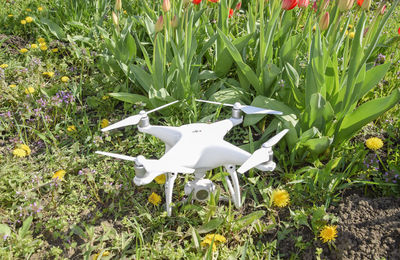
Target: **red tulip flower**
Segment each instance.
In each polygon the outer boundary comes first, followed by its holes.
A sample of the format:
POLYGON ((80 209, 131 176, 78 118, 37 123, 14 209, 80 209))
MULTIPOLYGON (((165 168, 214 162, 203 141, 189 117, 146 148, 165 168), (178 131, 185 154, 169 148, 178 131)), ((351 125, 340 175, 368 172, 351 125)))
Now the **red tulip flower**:
POLYGON ((309 4, 309 0, 298 0, 298 7, 301 8, 306 8, 309 4))
POLYGON ((220 0, 207 0, 210 2, 216 3, 220 0))
POLYGON ((202 0, 193 0, 193 4, 197 5, 200 4, 202 0))
POLYGON ((231 18, 233 16, 234 10, 230 8, 229 9, 229 13, 228 18, 231 18))
POLYGON ((282 3, 282 9, 286 10, 290 10, 294 8, 297 4, 297 0, 283 0, 282 3))
POLYGON ((357 0, 357 4, 361 7, 362 5, 364 0, 357 0))
POLYGON ((400 28, 399 26, 398 33, 400 36, 400 28))

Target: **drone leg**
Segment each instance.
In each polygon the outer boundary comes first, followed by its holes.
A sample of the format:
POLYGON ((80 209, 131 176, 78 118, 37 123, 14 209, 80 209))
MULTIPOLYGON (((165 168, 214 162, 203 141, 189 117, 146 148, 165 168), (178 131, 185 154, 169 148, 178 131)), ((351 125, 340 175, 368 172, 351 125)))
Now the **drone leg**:
POLYGON ((174 183, 177 176, 177 173, 168 173, 167 176, 167 180, 165 186, 166 203, 166 207, 167 215, 171 217, 172 209, 170 205, 172 201, 172 196, 174 183))
POLYGON ((228 187, 232 197, 232 199, 237 209, 241 207, 241 199, 239 183, 237 176, 236 170, 234 165, 226 165, 225 167, 228 173, 230 174, 231 180, 230 180, 228 176, 225 176, 225 179, 227 183, 228 187), (233 182, 233 186, 232 187, 232 182, 233 182))

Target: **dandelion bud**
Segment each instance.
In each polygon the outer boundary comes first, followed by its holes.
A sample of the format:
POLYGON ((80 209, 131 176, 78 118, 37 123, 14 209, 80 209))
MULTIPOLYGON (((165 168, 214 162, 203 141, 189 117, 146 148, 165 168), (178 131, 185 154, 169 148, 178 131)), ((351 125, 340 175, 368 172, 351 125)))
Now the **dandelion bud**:
POLYGON ((171 7, 170 2, 169 0, 163 0, 162 8, 164 12, 168 12, 169 11, 171 7))
POLYGON ((329 26, 329 12, 326 12, 321 18, 319 24, 319 26, 322 31, 327 29, 329 26))
POLYGON ((178 25, 178 19, 176 15, 172 18, 171 22, 171 26, 172 28, 176 28, 178 25))
POLYGON ((114 11, 113 13, 112 11, 112 18, 114 25, 118 27, 119 23, 118 17, 117 16, 114 11))
POLYGON ((120 0, 116 0, 115 5, 115 10, 118 11, 122 9, 122 1, 120 0))
POLYGON ((301 8, 306 8, 309 4, 309 0, 299 0, 298 3, 298 7, 301 8))
POLYGON ((155 31, 156 33, 162 31, 163 27, 163 16, 160 16, 157 21, 155 25, 155 31))
POLYGON ((340 11, 346 11, 352 8, 353 4, 354 4, 354 0, 339 0, 338 5, 340 11))
POLYGON ((371 5, 371 0, 364 0, 361 6, 361 9, 364 10, 369 10, 369 9, 371 5))

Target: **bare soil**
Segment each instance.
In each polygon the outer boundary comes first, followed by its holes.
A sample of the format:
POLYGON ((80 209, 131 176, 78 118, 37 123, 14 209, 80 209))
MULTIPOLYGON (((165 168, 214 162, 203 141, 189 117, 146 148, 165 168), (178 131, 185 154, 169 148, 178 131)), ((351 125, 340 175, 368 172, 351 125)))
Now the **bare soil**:
POLYGON ((345 198, 337 207, 331 208, 331 213, 335 214, 339 218, 338 229, 338 236, 335 243, 336 249, 332 247, 331 250, 323 250, 330 253, 323 258, 334 259, 400 259, 400 198, 389 198, 385 197, 377 198, 367 198, 354 194, 345 198))

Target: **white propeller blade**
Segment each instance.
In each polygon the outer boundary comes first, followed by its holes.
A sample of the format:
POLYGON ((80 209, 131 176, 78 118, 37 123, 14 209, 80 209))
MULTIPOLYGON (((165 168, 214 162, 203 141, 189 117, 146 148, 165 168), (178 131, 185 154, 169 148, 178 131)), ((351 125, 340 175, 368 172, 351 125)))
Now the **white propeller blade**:
POLYGON ((262 145, 262 147, 254 152, 241 166, 238 170, 239 173, 243 173, 249 170, 250 169, 270 160, 269 156, 269 152, 272 146, 278 143, 289 130, 290 129, 285 129, 280 132, 274 136, 262 145))
POLYGON ((243 173, 251 169, 252 168, 257 166, 269 160, 270 159, 268 153, 268 148, 261 148, 257 150, 246 160, 246 162, 242 164, 240 168, 239 167, 238 172, 242 174, 243 173))
POLYGON ((240 103, 230 104, 213 101, 202 100, 200 99, 196 99, 196 101, 200 102, 213 104, 220 105, 228 106, 233 107, 242 111, 247 114, 273 114, 282 115, 283 113, 279 111, 271 110, 257 107, 246 105, 241 105, 240 103))
POLYGON ((123 155, 112 153, 100 151, 96 151, 95 153, 103 155, 112 157, 125 160, 132 161, 136 161, 136 158, 134 157, 123 155))
POLYGON ((173 172, 182 173, 193 173, 195 170, 191 168, 186 167, 177 165, 174 165, 170 163, 163 162, 159 160, 154 160, 150 159, 150 160, 147 159, 142 156, 138 156, 138 163, 142 165, 144 165, 143 166, 147 172, 154 173, 164 173, 168 172, 175 173, 173 172))
POLYGON ((120 121, 102 129, 100 130, 103 132, 111 130, 122 127, 133 125, 137 125, 144 116, 146 116, 146 115, 169 106, 178 102, 179 102, 179 100, 175 100, 177 101, 174 101, 156 108, 151 110, 147 112, 143 111, 140 112, 140 114, 134 115, 120 121))
POLYGON ((103 132, 115 129, 122 127, 133 125, 134 125, 138 124, 143 115, 139 114, 137 115, 131 116, 118 122, 106 127, 100 130, 103 132))
POLYGON ((286 134, 289 130, 290 129, 285 129, 283 130, 270 139, 261 146, 265 147, 271 147, 278 143, 286 134))

